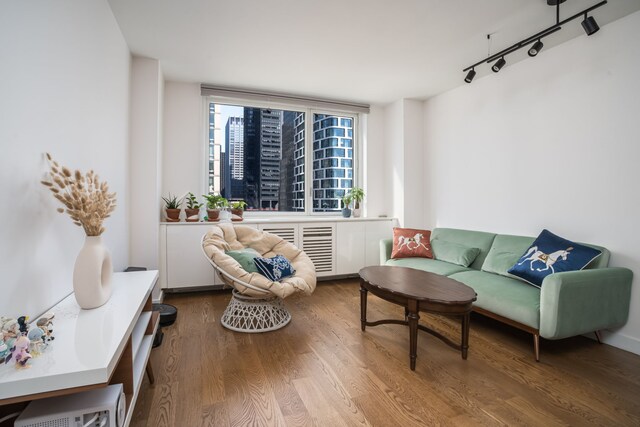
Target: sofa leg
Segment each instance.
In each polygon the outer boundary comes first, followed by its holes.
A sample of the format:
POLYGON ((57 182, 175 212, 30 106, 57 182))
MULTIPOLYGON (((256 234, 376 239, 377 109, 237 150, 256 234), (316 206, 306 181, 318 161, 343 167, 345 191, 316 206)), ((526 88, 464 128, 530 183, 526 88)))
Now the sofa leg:
POLYGON ((597 341, 600 344, 602 344, 601 335, 599 330, 595 330, 597 331, 594 331, 597 341))
POLYGON ((539 352, 539 334, 533 334, 534 346, 534 351, 536 363, 540 361, 539 352))

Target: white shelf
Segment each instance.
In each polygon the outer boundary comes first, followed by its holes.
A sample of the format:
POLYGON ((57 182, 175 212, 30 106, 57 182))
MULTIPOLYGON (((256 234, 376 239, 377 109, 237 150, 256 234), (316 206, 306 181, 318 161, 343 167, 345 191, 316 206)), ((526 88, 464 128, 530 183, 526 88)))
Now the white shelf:
MULTIPOLYGON (((392 217, 375 217, 345 218, 341 216, 309 216, 307 215, 293 216, 272 215, 274 216, 253 217, 253 216, 244 217, 244 221, 232 222, 237 225, 248 224, 281 223, 295 223, 318 222, 344 222, 389 221, 396 220, 392 217)), ((181 221, 179 222, 161 222, 160 225, 175 226, 213 225, 218 224, 221 222, 191 222, 181 221)))
POLYGON ((152 312, 143 312, 140 316, 138 321, 135 326, 131 336, 132 338, 132 345, 133 359, 135 360, 138 351, 143 340, 144 336, 146 330, 152 315, 152 312))
POLYGON ((146 371, 146 367, 152 349, 153 339, 153 335, 144 335, 141 344, 139 353, 134 359, 133 377, 134 385, 134 392, 129 406, 127 409, 127 413, 123 427, 128 427, 132 418, 142 382, 146 371))
POLYGON ((49 310, 55 314, 54 325, 55 339, 40 357, 32 358, 29 369, 16 369, 13 363, 0 366, 0 405, 3 400, 18 400, 27 396, 67 389, 108 383, 122 353, 158 278, 158 271, 140 271, 142 272, 113 273, 112 296, 106 304, 98 308, 90 310, 83 310, 78 306, 73 293, 49 310))

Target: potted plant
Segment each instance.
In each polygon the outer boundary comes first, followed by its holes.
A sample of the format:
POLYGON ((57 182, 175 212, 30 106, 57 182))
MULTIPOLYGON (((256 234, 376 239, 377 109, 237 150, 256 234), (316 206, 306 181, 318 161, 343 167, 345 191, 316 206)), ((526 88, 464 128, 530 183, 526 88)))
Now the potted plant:
POLYGON ((193 193, 189 192, 186 199, 187 205, 186 210, 185 208, 186 220, 188 222, 199 222, 199 215, 200 209, 203 205, 202 203, 198 203, 196 197, 193 193))
POLYGON ((234 219, 232 216, 232 220, 241 221, 243 220, 243 216, 244 208, 245 208, 247 204, 244 200, 241 200, 237 201, 231 202, 231 214, 239 217, 239 219, 234 219))
POLYGON ((207 209, 208 221, 214 222, 219 220, 220 208, 228 206, 228 202, 226 198, 225 198, 220 195, 212 194, 207 195, 203 195, 206 201, 207 205, 207 209))
POLYGON ((355 187, 350 190, 350 197, 354 204, 353 211, 353 215, 356 219, 361 216, 361 210, 360 203, 363 201, 365 194, 362 188, 355 187))
POLYGON ((180 220, 179 218, 181 209, 180 206, 183 200, 180 200, 175 196, 172 197, 170 193, 169 193, 168 197, 161 197, 165 203, 165 209, 167 218, 167 222, 179 222, 180 220))
POLYGON ((343 207, 342 212, 342 216, 345 218, 349 218, 351 215, 351 210, 349 207, 351 203, 351 195, 349 194, 345 194, 342 199, 342 203, 343 207))

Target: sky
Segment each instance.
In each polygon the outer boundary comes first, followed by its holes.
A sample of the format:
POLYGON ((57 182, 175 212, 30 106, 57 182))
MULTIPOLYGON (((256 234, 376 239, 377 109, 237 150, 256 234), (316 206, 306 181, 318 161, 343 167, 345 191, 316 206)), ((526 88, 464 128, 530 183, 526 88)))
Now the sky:
MULTIPOLYGON (((244 117, 244 112, 243 107, 228 105, 220 104, 216 104, 220 113, 220 117, 221 121, 219 125, 221 129, 222 139, 223 142, 226 141, 226 124, 229 117, 244 117)), ((222 142, 221 147, 222 152, 226 151, 225 150, 225 144, 222 142)))

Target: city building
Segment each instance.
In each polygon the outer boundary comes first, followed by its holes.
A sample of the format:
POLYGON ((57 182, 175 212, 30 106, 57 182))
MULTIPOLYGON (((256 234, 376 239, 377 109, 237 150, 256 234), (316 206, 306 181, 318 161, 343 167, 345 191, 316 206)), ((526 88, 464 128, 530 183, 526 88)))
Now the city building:
MULTIPOLYGON (((341 209, 341 198, 353 187, 353 118, 319 114, 314 114, 313 120, 313 210, 317 212, 326 212, 337 211, 341 209)), ((302 159, 304 155, 304 114, 299 114, 296 130, 296 139, 301 145, 296 151, 296 159, 302 159)), ((304 166, 302 160, 296 170, 296 185, 300 184, 295 203, 299 203, 304 198, 304 166)))
POLYGON ((282 155, 282 110, 275 110, 244 107, 244 133, 245 155, 244 177, 246 186, 245 200, 249 209, 268 210, 278 210, 280 183, 280 163, 282 155))
POLYGON ((244 172, 244 118, 232 116, 227 119, 225 127, 225 150, 226 158, 224 164, 229 167, 223 176, 226 190, 223 195, 230 200, 240 200, 245 198, 244 172))

